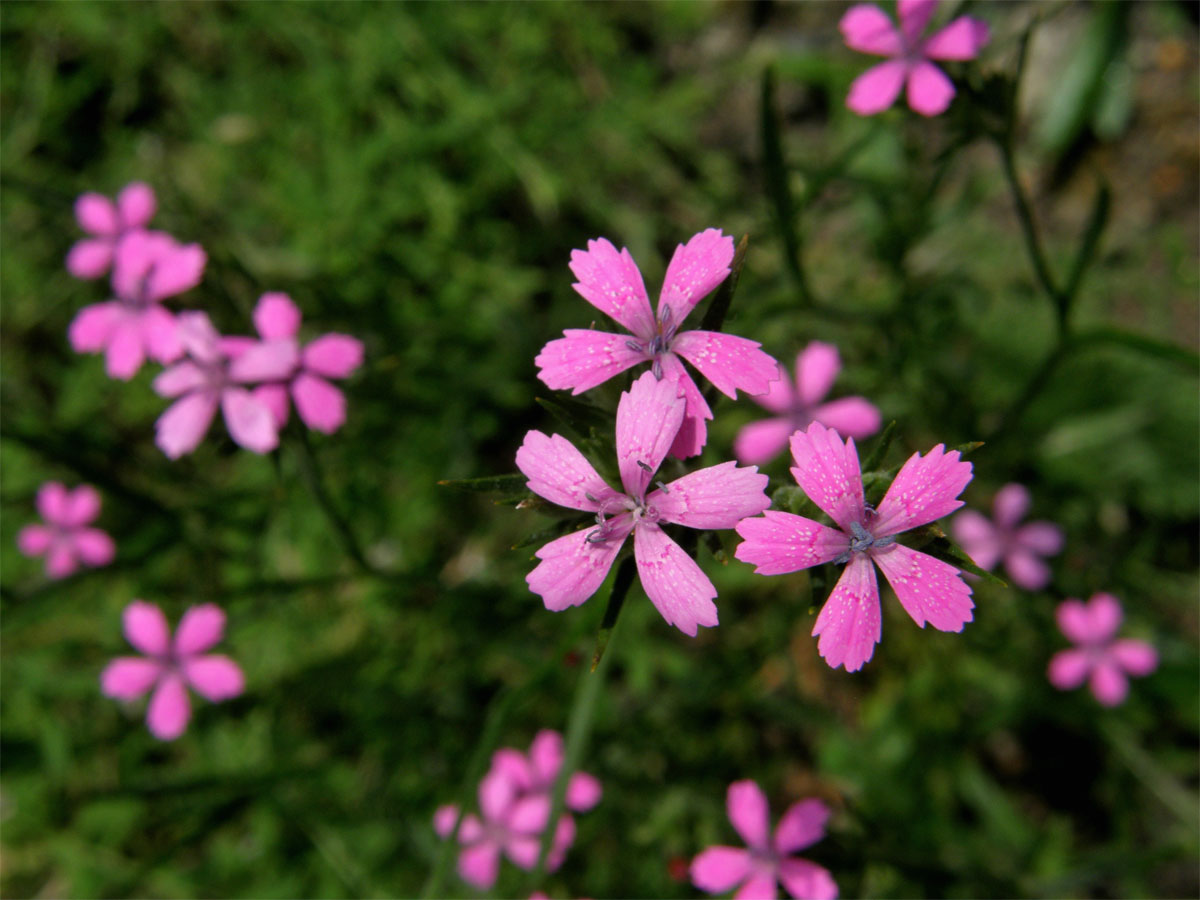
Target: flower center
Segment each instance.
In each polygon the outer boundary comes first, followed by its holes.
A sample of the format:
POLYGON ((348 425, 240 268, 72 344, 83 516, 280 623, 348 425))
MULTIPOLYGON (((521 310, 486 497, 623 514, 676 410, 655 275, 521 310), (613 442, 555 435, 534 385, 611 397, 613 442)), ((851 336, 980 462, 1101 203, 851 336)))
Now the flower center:
POLYGON ((636 352, 645 354, 647 359, 652 361, 652 370, 657 381, 663 378, 663 371, 661 359, 669 351, 679 324, 673 321, 672 309, 668 304, 664 309, 661 316, 656 322, 656 333, 649 341, 644 344, 632 339, 626 341, 626 346, 636 352))
MULTIPOLYGON (((854 521, 850 523, 851 537, 849 548, 834 560, 834 564, 843 564, 849 561, 854 553, 864 553, 876 549, 882 549, 895 544, 895 536, 876 537, 861 523, 854 521)), ((868 508, 868 515, 872 515, 874 511, 868 508)))

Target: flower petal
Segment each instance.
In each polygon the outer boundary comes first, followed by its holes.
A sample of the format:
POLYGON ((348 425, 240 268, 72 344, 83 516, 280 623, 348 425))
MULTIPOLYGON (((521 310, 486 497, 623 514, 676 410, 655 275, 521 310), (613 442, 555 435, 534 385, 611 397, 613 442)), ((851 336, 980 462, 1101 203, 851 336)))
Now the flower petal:
POLYGON ((191 715, 190 702, 182 679, 179 675, 171 673, 163 677, 151 698, 147 713, 147 724, 152 734, 160 740, 168 741, 176 739, 185 731, 191 715))
POLYGON ((1062 550, 1064 543, 1064 533, 1057 525, 1047 521, 1035 521, 1027 524, 1018 529, 1014 535, 1014 542, 1024 549, 1042 556, 1050 556, 1058 554, 1062 550))
POLYGON ((840 20, 839 27, 847 46, 856 51, 881 56, 898 56, 905 50, 900 36, 889 17, 878 7, 872 4, 857 4, 849 9, 840 20))
POLYGON ((175 316, 160 305, 154 304, 146 308, 143 314, 141 323, 144 344, 150 357, 163 364, 174 362, 183 354, 183 346, 178 334, 178 328, 175 316))
POLYGON ((1004 547, 1004 542, 992 522, 979 512, 968 509, 957 514, 951 521, 951 531, 954 539, 980 568, 991 570, 999 559, 1004 547))
POLYGON ((569 814, 564 813, 558 821, 552 841, 551 850, 547 857, 546 865, 548 871, 556 871, 565 859, 565 855, 574 841, 576 829, 573 817, 569 814))
POLYGON ((902 60, 891 60, 872 67, 861 74, 852 82, 846 101, 847 107, 860 115, 872 115, 883 111, 892 106, 903 87, 908 70, 908 64, 902 60))
POLYGON ((530 590, 541 597, 547 609, 557 611, 581 604, 593 595, 603 582, 632 526, 628 515, 609 520, 609 536, 606 540, 591 542, 585 538, 597 531, 597 527, 590 527, 551 541, 538 550, 535 556, 542 561, 525 577, 530 590))
POLYGON ((311 428, 330 435, 343 425, 346 417, 345 404, 345 397, 342 391, 323 379, 307 373, 301 373, 292 384, 292 395, 299 417, 311 428))
POLYGON ((740 884, 749 877, 751 870, 751 860, 749 852, 745 849, 728 846, 714 846, 706 849, 693 859, 690 869, 690 874, 693 885, 709 893, 723 893, 740 884))
POLYGON ((897 475, 880 504, 870 531, 878 538, 906 531, 936 520, 963 506, 963 502, 957 499, 973 476, 971 463, 961 461, 959 451, 946 452, 940 443, 925 456, 915 453, 908 459, 897 475))
POLYGON ((78 241, 71 248, 66 259, 66 268, 71 275, 79 279, 93 279, 103 276, 111 264, 113 255, 113 242, 111 238, 98 238, 78 241))
POLYGON ((1114 637, 1123 619, 1123 612, 1120 602, 1114 595, 1107 593, 1097 593, 1090 598, 1087 607, 1087 611, 1090 624, 1090 642, 1107 642, 1114 637))
POLYGON ((776 882, 774 875, 770 874, 759 873, 753 875, 734 895, 734 900, 773 900, 777 897, 776 882))
POLYGON ((193 244, 173 247, 155 260, 146 280, 145 295, 148 300, 156 301, 185 292, 196 286, 201 281, 207 258, 205 253, 199 245, 193 244))
POLYGON ((140 316, 125 316, 116 324, 106 349, 106 371, 110 377, 122 380, 128 380, 136 374, 145 360, 145 353, 140 316))
POLYGON ((568 329, 563 332, 564 337, 550 341, 544 346, 534 361, 539 370, 537 377, 551 389, 558 390, 570 388, 573 394, 577 395, 602 383, 634 365, 647 360, 647 356, 638 343, 626 335, 583 329, 568 329))
POLYGON ((459 811, 457 805, 447 804, 437 808, 433 818, 435 834, 444 839, 450 836, 455 829, 459 818, 459 811))
MULTIPOLYGON (((273 415, 265 406, 255 399, 249 391, 239 388, 227 387, 221 393, 221 408, 230 435, 237 444, 256 453, 266 453, 278 446, 278 434, 273 415)), ((304 413, 297 396, 297 408, 304 413)))
POLYGON ((1129 675, 1137 677, 1148 675, 1156 669, 1158 664, 1158 654, 1154 647, 1146 642, 1135 639, 1122 639, 1114 643, 1110 649, 1111 656, 1129 675))
POLYGON ((346 378, 362 364, 364 351, 362 342, 356 338, 344 334, 330 333, 319 337, 303 348, 302 359, 306 369, 329 378, 346 378))
POLYGON ((897 0, 897 10, 899 21, 908 45, 912 47, 918 44, 918 40, 938 6, 939 0, 897 0))
POLYGON ((36 507, 45 522, 52 525, 65 525, 69 514, 70 504, 70 493, 62 483, 53 481, 41 484, 36 497, 36 507))
POLYGON ((489 839, 463 849, 459 855, 458 864, 458 871, 463 880, 479 889, 489 889, 495 882, 498 874, 500 851, 498 843, 489 839))
POLYGON ((947 109, 956 92, 953 84, 941 69, 928 61, 920 61, 908 72, 907 89, 907 98, 910 108, 922 115, 929 117, 939 115, 947 109))
POLYGON ((604 238, 588 241, 587 250, 572 250, 570 268, 578 281, 571 286, 587 301, 643 340, 652 338, 655 331, 655 324, 649 301, 639 269, 627 249, 618 252, 613 244, 604 238))
POLYGON ((119 303, 110 301, 91 305, 81 309, 76 315, 69 326, 68 337, 73 349, 78 353, 96 352, 104 348, 110 340, 115 329, 124 316, 119 303))
POLYGON ((559 435, 548 436, 538 430, 528 432, 516 455, 516 466, 529 479, 526 484, 530 490, 553 503, 569 508, 595 512, 604 509, 610 512, 620 509, 623 495, 609 487, 577 448, 567 439, 559 435))
POLYGON ((244 676, 239 666, 227 656, 219 654, 185 658, 182 663, 182 673, 193 689, 210 701, 217 702, 240 695, 244 689, 244 676))
POLYGON ((616 420, 616 446, 620 475, 627 494, 636 499, 641 499, 674 441, 684 416, 686 401, 680 395, 678 383, 669 378, 656 379, 653 372, 646 372, 619 399, 616 420))
POLYGON ((301 322, 301 313, 289 296, 281 292, 267 292, 260 297, 253 314, 253 320, 260 337, 267 341, 293 339, 298 334, 301 322))
POLYGON ((538 783, 531 765, 525 754, 512 748, 499 748, 493 754, 490 768, 504 773, 516 786, 519 791, 528 791, 545 787, 538 783))
POLYGON ((226 619, 224 612, 216 604, 208 603, 189 608, 184 614, 177 628, 174 640, 174 650, 177 656, 183 657, 195 655, 211 648, 221 640, 226 619))
POLYGON ((856 671, 873 655, 874 646, 881 638, 881 617, 879 596, 874 567, 864 554, 855 553, 846 567, 834 590, 822 608, 815 623, 812 634, 821 636, 818 646, 819 653, 833 669, 844 664, 847 672, 856 671))
POLYGON ((199 362, 206 363, 216 362, 224 354, 221 345, 222 339, 205 313, 197 311, 184 311, 177 316, 177 333, 187 353, 199 362))
POLYGON ((76 199, 74 210, 77 221, 82 229, 92 234, 108 236, 113 236, 118 232, 120 225, 116 208, 109 198, 99 193, 87 192, 76 199))
POLYGON ((1077 649, 1067 649, 1057 653, 1051 658, 1047 672, 1048 679, 1052 685, 1061 690, 1068 690, 1078 688, 1086 679, 1091 669, 1090 657, 1085 651, 1077 649))
POLYGON ((504 817, 505 824, 512 830, 529 834, 540 834, 545 828, 549 820, 551 809, 551 799, 548 793, 540 792, 535 794, 527 795, 517 799, 504 817))
POLYGON ((232 379, 239 382, 285 381, 291 378, 300 364, 300 352, 296 341, 289 338, 259 342, 240 353, 230 363, 229 374, 232 379))
POLYGON ((643 520, 635 530, 634 543, 635 558, 642 586, 649 598, 667 622, 690 636, 696 636, 698 625, 713 627, 718 625, 717 609, 712 601, 717 595, 716 589, 694 560, 657 525, 643 520))
POLYGON ((806 860, 793 858, 780 860, 778 876, 784 887, 793 898, 804 898, 804 900, 835 900, 838 896, 838 888, 831 874, 827 869, 806 860))
POLYGON ((161 396, 169 398, 174 397, 197 390, 207 383, 208 378, 204 370, 192 362, 186 360, 163 370, 152 382, 152 389, 161 396))
POLYGON ((86 565, 93 567, 105 566, 112 562, 115 555, 115 545, 111 537, 105 532, 99 529, 85 528, 75 533, 73 542, 75 551, 81 561, 86 565))
POLYGON ((488 822, 504 823, 516 798, 516 785, 504 771, 492 770, 481 780, 477 794, 480 811, 488 822))
POLYGON ((899 544, 894 544, 888 547, 869 551, 868 555, 883 572, 903 607, 918 625, 924 627, 926 621, 940 631, 960 632, 966 623, 972 620, 971 588, 966 584, 957 568, 929 555, 899 544))
POLYGON ((163 666, 155 660, 139 657, 118 657, 110 662, 101 673, 101 687, 104 694, 115 699, 127 701, 139 698, 149 690, 163 673, 163 666))
POLYGON ((676 329, 698 303, 728 277, 735 250, 733 239, 723 234, 720 229, 710 228, 696 234, 685 244, 678 245, 667 268, 657 310, 659 320, 676 329), (671 310, 669 318, 665 317, 668 306, 671 310))
MULTIPOLYGON (((540 836, 521 833, 515 833, 507 836, 504 842, 504 850, 512 862, 519 867, 528 870, 535 866, 540 852, 540 836)), ((547 869, 552 870, 547 858, 547 869)))
POLYGON ((757 784, 751 780, 742 780, 730 784, 727 793, 727 813, 731 823, 751 850, 768 851, 770 844, 770 836, 769 807, 767 799, 757 784))
POLYGON ((164 657, 170 649, 170 630, 165 616, 157 605, 139 600, 135 600, 127 605, 123 613, 123 629, 127 640, 133 647, 150 656, 164 657))
POLYGON ((785 812, 776 829, 774 837, 774 849, 781 855, 791 854, 807 847, 821 840, 825 835, 825 827, 830 815, 830 809, 821 799, 810 798, 794 804, 785 812))
POLYGON ((796 362, 796 382, 797 394, 804 406, 813 406, 820 402, 829 392, 841 368, 840 356, 835 345, 817 341, 811 341, 798 356, 796 362))
POLYGON ((94 520, 99 514, 101 506, 101 498, 95 488, 89 485, 80 485, 72 491, 68 491, 60 524, 68 528, 76 528, 87 524, 94 520))
POLYGON ((137 230, 124 235, 117 243, 114 253, 111 283, 116 297, 139 302, 145 298, 145 283, 152 268, 160 258, 173 252, 179 245, 165 232, 137 230))
POLYGON ((1024 486, 1017 483, 1008 483, 997 492, 993 501, 993 510, 996 526, 1003 531, 1012 531, 1019 521, 1024 518, 1030 507, 1030 494, 1024 486))
POLYGON ((601 784, 595 776, 585 772, 574 772, 569 779, 566 790, 565 801, 567 807, 577 812, 586 812, 598 804, 603 792, 601 784))
POLYGON ((974 17, 966 16, 954 20, 928 38, 922 46, 921 53, 932 59, 951 61, 965 61, 975 58, 990 39, 990 31, 987 23, 974 17))
POLYGON ((117 196, 116 206, 122 229, 142 228, 153 216, 156 209, 155 194, 150 186, 142 182, 132 182, 124 187, 117 196))
POLYGON ((661 357, 664 378, 674 380, 686 401, 684 418, 670 450, 672 456, 682 459, 697 455, 701 452, 706 442, 706 430, 705 419, 713 419, 713 414, 702 394, 678 357, 671 352, 661 357))
POLYGON ((1089 685, 1094 696, 1105 706, 1114 707, 1124 702, 1128 693, 1128 680, 1125 674, 1118 665, 1109 661, 1102 661, 1092 669, 1089 685))
POLYGON ((780 378, 781 373, 778 362, 761 350, 760 343, 733 335, 704 331, 690 331, 678 335, 672 343, 672 351, 683 357, 723 393, 732 399, 737 399, 737 389, 751 395, 767 393, 771 382, 780 378))
POLYGON ((543 729, 537 733, 530 746, 529 759, 537 783, 544 786, 552 785, 562 766, 564 759, 563 738, 558 732, 548 729, 543 729))
POLYGON ((814 421, 806 431, 791 435, 790 444, 793 458, 796 464, 791 470, 793 476, 809 498, 844 530, 849 533, 852 522, 862 523, 864 517, 864 500, 862 480, 858 457, 853 439, 842 440, 836 432, 814 421))
POLYGON ((46 574, 53 579, 61 579, 70 575, 78 568, 78 562, 73 541, 61 540, 52 545, 46 558, 45 567, 46 574))
POLYGON ((812 411, 812 418, 837 431, 844 437, 850 437, 860 440, 877 432, 881 424, 881 416, 877 407, 861 396, 851 396, 832 401, 819 406, 812 411))
POLYGON ((288 388, 282 384, 264 384, 254 388, 252 392, 253 397, 269 409, 278 428, 281 429, 286 425, 289 415, 290 406, 288 388))
POLYGON ((207 431, 218 406, 218 399, 215 392, 204 390, 187 394, 170 406, 156 422, 156 444, 169 459, 176 459, 195 450, 207 431))
POLYGON ((646 501, 658 510, 661 521, 701 529, 732 529, 740 520, 762 513, 772 503, 765 493, 769 480, 754 467, 738 467, 735 462, 731 461, 692 472, 651 493, 646 501))
POLYGON ((1051 581, 1051 572, 1049 566, 1033 554, 1021 548, 1017 548, 1009 552, 1005 558, 1005 568, 1012 582, 1019 587, 1031 591, 1036 591, 1045 587, 1051 581))
POLYGON ((775 575, 793 572, 833 560, 849 548, 849 539, 846 534, 801 516, 768 509, 761 518, 747 518, 738 523, 735 530, 744 539, 735 550, 735 558, 756 566, 755 573, 762 575, 775 575))
POLYGON ((46 526, 37 524, 29 524, 20 530, 17 537, 18 550, 27 557, 33 557, 43 555, 48 551, 54 540, 55 532, 46 526))
POLYGON ((789 437, 796 430, 790 418, 776 417, 753 422, 743 427, 739 432, 734 443, 734 452, 739 461, 748 464, 760 465, 771 461, 787 447, 789 437))

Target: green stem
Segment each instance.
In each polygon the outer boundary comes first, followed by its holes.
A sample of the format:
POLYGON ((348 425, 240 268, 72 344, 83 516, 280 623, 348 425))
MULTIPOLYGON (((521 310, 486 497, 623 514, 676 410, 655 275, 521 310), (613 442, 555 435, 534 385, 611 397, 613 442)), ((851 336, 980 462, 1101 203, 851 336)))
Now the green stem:
POLYGON ((1057 286, 1042 249, 1031 205, 1020 183, 1015 166, 1015 158, 1011 136, 998 140, 1004 173, 1010 189, 1027 251, 1037 279, 1043 290, 1054 303, 1060 338, 1067 333, 1068 298, 1057 286))
POLYGON ((1152 793, 1193 833, 1197 831, 1197 823, 1200 818, 1200 811, 1194 799, 1194 794, 1160 766, 1133 738, 1127 731, 1111 721, 1104 721, 1101 727, 1111 746, 1138 780, 1152 793))
POLYGON ((318 463, 304 430, 295 427, 291 432, 295 437, 295 445, 299 451, 297 455, 302 475, 312 495, 325 514, 339 537, 345 551, 362 570, 374 574, 381 574, 367 560, 350 526, 338 511, 327 489, 318 463))

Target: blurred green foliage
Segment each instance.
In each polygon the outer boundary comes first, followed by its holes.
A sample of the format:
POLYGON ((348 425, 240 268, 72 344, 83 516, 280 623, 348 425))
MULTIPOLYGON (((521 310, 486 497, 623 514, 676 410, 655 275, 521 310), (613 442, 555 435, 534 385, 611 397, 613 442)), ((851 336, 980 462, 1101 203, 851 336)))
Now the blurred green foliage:
MULTIPOLYGON (((883 641, 863 673, 828 670, 809 636, 830 572, 763 579, 701 547, 698 557, 719 588, 721 625, 691 640, 668 628, 635 586, 626 606, 583 765, 606 785, 563 868, 545 882, 555 896, 693 896, 671 873, 708 843, 736 841, 722 809, 729 781, 756 778, 779 813, 793 799, 819 794, 836 808, 830 836, 807 855, 832 869, 845 896, 1194 896, 1197 891, 1197 450, 1194 35, 1173 5, 1125 9, 1133 50, 1182 44, 1186 71, 1144 64, 1129 131, 1118 122, 1055 197, 1035 203, 1051 269, 1063 280, 1083 234, 1098 171, 1113 188, 1112 215, 1070 314, 1074 338, 1057 351, 1054 305, 1038 290, 987 129, 987 97, 1002 95, 1030 9, 974 3, 997 33, 984 70, 954 69, 963 90, 946 119, 928 122, 898 110, 865 122, 841 109, 846 85, 865 63, 840 47, 835 5, 595 4, 4 4, 0 11, 0 208, 3 218, 0 451, 3 630, 0 812, 4 896, 406 896, 420 892, 439 854, 431 813, 458 797, 494 698, 509 698, 494 725, 499 743, 525 748, 538 727, 563 728, 604 610, 603 598, 554 616, 524 586, 533 548, 509 549, 549 519, 436 485, 439 480, 506 474, 527 428, 557 429, 531 361, 546 340, 598 317, 570 290, 569 251, 602 234, 632 250, 653 293, 674 245, 706 226, 751 239, 726 329, 759 340, 786 363, 811 338, 837 342, 846 364, 836 390, 869 395, 899 427, 888 463, 936 444, 983 439, 966 499, 979 508, 1009 479, 1032 487, 1035 516, 1055 519, 1070 535, 1050 589, 1036 594, 979 584, 976 619, 960 636, 915 628, 887 593, 883 641), (348 384, 349 421, 334 437, 310 437, 318 477, 363 550, 365 567, 349 557, 330 512, 314 501, 297 433, 266 459, 236 449, 218 424, 196 454, 172 464, 153 446, 152 366, 127 385, 106 379, 101 359, 73 355, 64 336, 72 315, 106 288, 70 279, 61 263, 76 234, 71 203, 82 190, 114 191, 137 177, 159 192, 158 225, 210 252, 204 283, 176 304, 205 307, 221 330, 243 333, 261 291, 287 290, 304 312, 306 334, 341 329, 367 341, 367 366, 348 384), (225 647, 246 669, 247 694, 217 708, 199 702, 189 733, 167 746, 146 734, 141 713, 99 696, 98 672, 125 649, 119 612, 135 596, 160 603, 175 620, 189 604, 218 601, 231 615, 225 647), (1046 684, 1045 663, 1064 644, 1052 621, 1058 600, 1105 589, 1125 600, 1128 631, 1156 642, 1163 664, 1115 711, 1046 684), (120 552, 114 566, 51 584, 13 546, 39 483, 52 478, 96 484, 120 552), (1183 165, 1167 125, 1176 96, 1192 111, 1183 165), (771 126, 758 117, 764 68, 776 70, 771 126), (1147 202, 1145 172, 1176 189, 1147 202)), ((719 400, 704 462, 719 462, 756 406, 719 400)), ((1110 35, 1087 8, 1044 7, 1049 26, 1110 35)), ((1060 136, 1074 134, 1086 111, 1050 112, 1060 136)), ((507 866, 495 893, 523 891, 525 875, 507 866)), ((774 489, 790 483, 783 459, 768 467, 774 489)), ((1026 82, 1054 82, 1059 70, 1031 68, 1026 82)), ((596 392, 610 410, 621 385, 596 392)))

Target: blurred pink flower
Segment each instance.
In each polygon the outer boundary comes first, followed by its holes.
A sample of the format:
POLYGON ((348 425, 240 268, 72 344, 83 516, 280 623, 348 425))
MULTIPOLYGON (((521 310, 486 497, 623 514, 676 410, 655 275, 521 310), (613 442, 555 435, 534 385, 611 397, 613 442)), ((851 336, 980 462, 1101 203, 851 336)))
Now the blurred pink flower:
POLYGON ((190 289, 200 282, 206 261, 205 252, 197 244, 181 245, 162 232, 137 231, 129 234, 116 246, 112 280, 114 299, 82 308, 70 324, 68 336, 72 347, 79 353, 106 351, 106 370, 111 377, 127 380, 136 374, 147 356, 161 363, 171 363, 183 353, 174 316, 161 305, 161 300, 190 289))
POLYGON ((747 845, 746 849, 729 846, 712 846, 700 853, 691 863, 691 878, 695 886, 709 893, 723 893, 740 885, 734 900, 758 900, 776 897, 776 884, 781 882, 790 896, 799 900, 833 900, 838 896, 838 888, 829 871, 811 862, 790 855, 823 839, 830 811, 821 800, 813 798, 796 803, 786 811, 772 837, 767 799, 754 781, 744 780, 730 784, 727 795, 727 812, 730 820, 747 845))
MULTIPOLYGON (((512 748, 502 748, 493 755, 492 768, 506 771, 520 790, 529 793, 550 793, 564 761, 563 739, 560 733, 544 728, 536 734, 527 756, 512 748)), ((567 808, 577 812, 585 812, 595 806, 601 799, 602 788, 598 779, 586 772, 578 771, 572 774, 567 783, 565 802, 567 808)))
POLYGON ((619 399, 616 421, 616 450, 624 494, 609 487, 575 446, 560 435, 547 436, 538 430, 528 432, 515 460, 531 491, 561 506, 596 513, 597 525, 551 541, 535 553, 542 562, 525 578, 532 591, 541 596, 547 609, 558 611, 583 603, 600 587, 629 534, 634 534, 634 555, 643 589, 667 622, 694 637, 698 625, 717 626, 716 590, 694 560, 660 527, 669 522, 700 529, 728 529, 747 516, 757 515, 771 504, 764 491, 769 480, 753 467, 739 468, 732 461, 693 472, 646 494, 684 420, 686 404, 677 382, 646 372, 619 399))
POLYGON ((1049 521, 1036 521, 1017 527, 1030 507, 1030 494, 1022 485, 1011 483, 1002 488, 994 498, 994 523, 975 510, 964 510, 952 520, 953 537, 979 567, 991 571, 1001 559, 1012 581, 1017 585, 1028 590, 1039 590, 1049 583, 1051 575, 1049 567, 1038 557, 1055 555, 1061 551, 1064 539, 1061 529, 1049 521))
POLYGON ((584 329, 566 329, 562 338, 548 342, 536 358, 540 379, 553 390, 571 388, 574 395, 596 386, 639 363, 649 362, 656 378, 677 381, 687 402, 685 419, 669 452, 680 459, 698 454, 706 443, 706 421, 714 415, 681 360, 686 360, 724 394, 734 400, 739 389, 753 395, 766 393, 771 381, 780 377, 776 362, 753 341, 723 333, 703 331, 678 332, 689 312, 729 275, 734 252, 734 241, 715 228, 694 235, 686 244, 678 246, 666 272, 656 314, 652 310, 640 272, 627 249, 619 251, 605 238, 589 241, 587 251, 573 250, 570 267, 579 281, 572 286, 587 301, 630 331, 632 335, 584 329))
POLYGON ((100 277, 108 271, 118 244, 128 235, 142 229, 153 216, 156 204, 153 190, 143 182, 132 182, 120 191, 115 204, 106 196, 89 191, 78 198, 75 205, 75 216, 80 227, 92 236, 79 241, 72 246, 66 261, 67 270, 78 279, 92 279, 100 277))
POLYGON ((770 461, 786 448, 791 433, 804 430, 812 421, 818 421, 847 437, 862 439, 879 431, 881 417, 877 408, 862 396, 853 396, 823 403, 841 367, 837 347, 813 340, 797 357, 794 383, 781 367, 781 379, 771 382, 767 394, 751 398, 758 404, 778 415, 743 426, 736 439, 734 446, 735 454, 742 463, 761 465, 770 461))
POLYGON ((1060 631, 1078 647, 1058 652, 1051 660, 1048 670, 1049 681, 1060 690, 1076 689, 1087 680, 1096 699, 1106 706, 1116 706, 1124 701, 1128 692, 1128 676, 1139 677, 1147 675, 1157 669, 1158 653, 1149 643, 1134 639, 1114 640, 1123 616, 1120 602, 1110 593, 1097 593, 1085 604, 1076 599, 1068 599, 1057 607, 1056 616, 1060 631))
POLYGON ((260 298, 254 313, 254 321, 262 342, 247 341, 243 346, 235 345, 237 364, 245 377, 262 372, 263 377, 252 380, 267 382, 254 389, 254 396, 270 409, 279 429, 285 426, 289 413, 289 391, 300 417, 308 427, 327 433, 335 432, 345 422, 345 396, 326 379, 347 377, 363 363, 363 344, 349 335, 334 333, 322 335, 301 348, 297 339, 301 320, 300 311, 285 293, 266 293, 260 298))
POLYGON ((100 513, 101 501, 98 493, 92 486, 82 485, 71 491, 59 482, 47 482, 39 488, 36 503, 45 525, 31 524, 22 528, 17 537, 18 548, 26 557, 45 556, 45 571, 50 578, 58 579, 70 575, 80 564, 97 567, 109 564, 115 556, 115 546, 110 536, 102 530, 86 527, 100 513))
POLYGON ((117 657, 101 673, 102 691, 108 696, 125 702, 137 699, 153 689, 147 712, 147 724, 151 733, 160 740, 174 740, 186 730, 191 714, 187 685, 210 701, 217 702, 240 695, 244 688, 243 674, 237 664, 224 654, 202 654, 221 640, 226 616, 220 608, 212 604, 191 607, 185 612, 173 640, 165 617, 157 605, 136 600, 126 607, 123 615, 124 633, 130 644, 147 656, 117 657))
POLYGON ((906 82, 908 105, 923 116, 935 116, 945 111, 955 94, 955 88, 944 72, 928 60, 963 61, 974 59, 989 40, 989 28, 985 22, 969 16, 959 17, 927 38, 920 37, 938 5, 937 0, 898 0, 899 30, 880 8, 872 4, 858 4, 850 8, 841 19, 840 26, 846 45, 856 51, 890 58, 857 76, 851 87, 845 104, 860 116, 876 114, 892 106, 906 82))
POLYGON ((204 437, 219 405, 231 436, 236 443, 256 453, 266 453, 278 445, 277 423, 270 409, 241 384, 252 382, 286 379, 296 366, 295 354, 278 353, 268 359, 245 353, 231 359, 222 339, 203 312, 184 312, 179 315, 178 335, 189 357, 165 370, 154 380, 153 387, 161 397, 179 397, 156 422, 156 443, 169 458, 175 459, 194 450, 204 437))
POLYGON ((904 609, 923 628, 927 621, 939 630, 959 632, 972 617, 971 591, 954 566, 895 542, 895 535, 939 519, 963 505, 957 498, 973 475, 971 464, 961 461, 959 451, 946 452, 940 443, 924 457, 914 452, 898 473, 876 511, 865 502, 858 455, 852 438, 843 443, 836 432, 816 422, 790 439, 795 466, 791 472, 808 497, 838 525, 834 529, 804 517, 780 511, 767 511, 764 517, 744 520, 735 529, 744 540, 734 552, 737 559, 756 565, 756 572, 767 576, 788 573, 827 562, 848 564, 817 618, 812 634, 820 636, 819 653, 832 668, 844 664, 847 671, 857 671, 870 658, 881 635, 880 597, 874 566, 880 567, 904 609))

